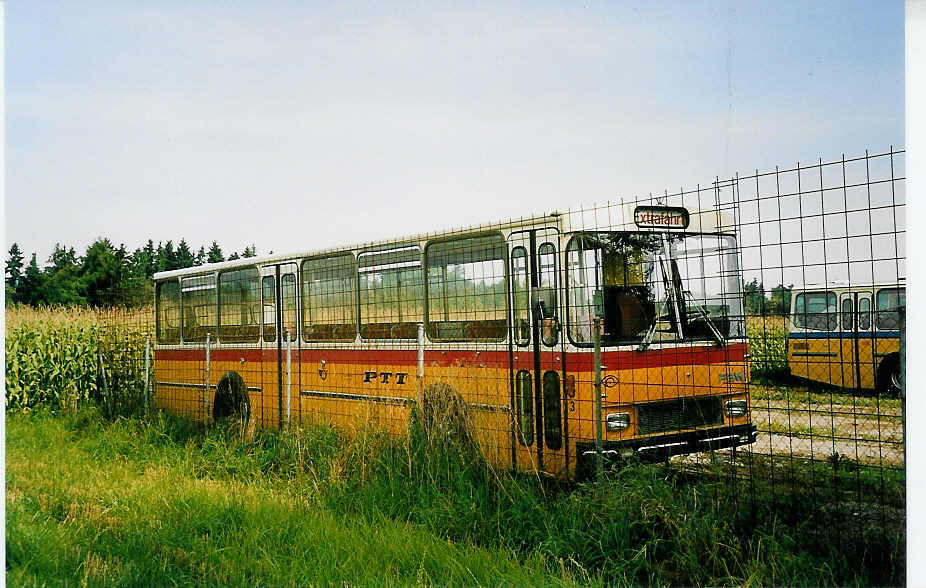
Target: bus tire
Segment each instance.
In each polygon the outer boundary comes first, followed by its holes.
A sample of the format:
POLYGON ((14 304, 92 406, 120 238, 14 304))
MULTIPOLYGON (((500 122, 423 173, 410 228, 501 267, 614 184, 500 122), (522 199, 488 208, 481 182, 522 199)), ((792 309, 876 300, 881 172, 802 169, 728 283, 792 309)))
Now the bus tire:
POLYGON ((213 416, 214 420, 233 418, 240 420, 244 424, 248 424, 250 413, 250 401, 246 386, 241 376, 237 372, 229 371, 223 375, 218 384, 213 403, 213 416))
POLYGON ((900 396, 901 388, 900 365, 900 359, 898 354, 892 353, 883 359, 877 371, 876 384, 878 394, 894 397, 900 396))

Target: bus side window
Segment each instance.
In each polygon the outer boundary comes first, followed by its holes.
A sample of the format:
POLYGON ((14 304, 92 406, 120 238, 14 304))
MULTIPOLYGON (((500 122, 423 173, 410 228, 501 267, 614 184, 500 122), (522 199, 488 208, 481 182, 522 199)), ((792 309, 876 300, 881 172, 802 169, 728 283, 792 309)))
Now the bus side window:
POLYGON ((558 313, 557 298, 556 261, 556 251, 554 245, 550 243, 543 243, 538 250, 538 270, 539 285, 538 298, 543 302, 547 315, 543 317, 543 327, 541 333, 542 342, 547 346, 554 346, 558 341, 558 331, 555 326, 558 313))
POLYGON ((272 276, 265 276, 262 280, 263 312, 263 338, 265 342, 272 342, 276 340, 276 309, 275 286, 275 278, 272 276))
POLYGON ((236 270, 226 271, 219 274, 219 316, 218 339, 223 342, 241 342, 256 343, 260 336, 258 320, 255 309, 259 301, 258 281, 259 277, 257 268, 253 267, 236 270))
POLYGON ((181 279, 181 298, 183 322, 183 341, 201 342, 205 340, 207 333, 215 334, 217 312, 216 279, 214 275, 195 276, 181 279))
POLYGON ((357 333, 357 266, 353 255, 349 253, 340 253, 332 256, 305 260, 302 265, 302 320, 303 338, 307 341, 353 341, 357 333))
POLYGON ((529 320, 529 282, 526 250, 522 245, 512 249, 511 260, 511 284, 514 327, 514 342, 520 346, 530 344, 531 328, 529 320))
POLYGON ((810 330, 831 331, 837 329, 836 294, 832 292, 805 292, 797 295, 795 301, 795 312, 793 318, 793 322, 796 327, 810 330))
POLYGON ((848 331, 854 330, 853 317, 853 311, 854 303, 852 298, 847 297, 842 300, 841 319, 841 325, 843 330, 848 331))
POLYGON ((401 245, 390 249, 363 252, 358 255, 359 318, 360 334, 363 339, 415 339, 417 335, 417 325, 424 313, 423 284, 420 248, 416 245, 401 245))
POLYGON ((554 371, 548 371, 543 374, 544 438, 548 448, 555 450, 561 449, 562 443, 561 406, 560 380, 558 373, 554 371))
POLYGON ((895 288, 889 289, 882 289, 878 291, 876 303, 877 309, 877 328, 880 330, 896 330, 900 328, 899 307, 905 305, 905 294, 904 290, 895 288))
POLYGON ((156 326, 158 343, 180 343, 180 289, 178 281, 159 283, 157 287, 157 305, 156 326))
POLYGON ((294 273, 287 273, 281 276, 281 285, 282 307, 284 335, 287 331, 291 340, 295 340, 298 332, 296 324, 297 320, 296 277, 294 273))
POLYGON ((860 330, 866 330, 870 329, 871 317, 871 302, 870 298, 865 297, 859 299, 858 325, 860 330))
POLYGON ((427 335, 434 341, 503 341, 508 331, 507 316, 507 300, 506 244, 501 234, 492 233, 470 237, 432 242, 425 249, 427 296, 427 335))

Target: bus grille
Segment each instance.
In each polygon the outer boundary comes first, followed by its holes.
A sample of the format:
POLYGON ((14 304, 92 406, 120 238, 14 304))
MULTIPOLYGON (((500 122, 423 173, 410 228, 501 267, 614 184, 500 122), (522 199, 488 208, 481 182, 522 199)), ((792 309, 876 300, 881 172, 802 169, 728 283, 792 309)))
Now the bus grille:
POLYGON ((721 400, 718 396, 710 398, 687 398, 665 402, 648 403, 637 407, 638 421, 638 430, 640 434, 648 434, 722 424, 723 418, 721 400))

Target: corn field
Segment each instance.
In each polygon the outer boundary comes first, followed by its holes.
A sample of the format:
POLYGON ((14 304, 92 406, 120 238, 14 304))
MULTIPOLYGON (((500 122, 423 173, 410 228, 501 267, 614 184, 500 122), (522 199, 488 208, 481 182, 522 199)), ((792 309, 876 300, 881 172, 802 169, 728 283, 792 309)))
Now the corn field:
POLYGON ((789 373, 787 344, 788 338, 788 316, 771 315, 769 316, 748 316, 746 322, 749 341, 750 369, 752 377, 770 377, 787 375, 789 373))
POLYGON ((150 309, 97 311, 85 309, 11 307, 6 310, 6 408, 10 411, 27 411, 43 406, 56 410, 73 408, 91 402, 102 403, 107 413, 132 413, 143 407, 145 400, 145 375, 144 352, 148 321, 138 319, 150 313, 150 309))

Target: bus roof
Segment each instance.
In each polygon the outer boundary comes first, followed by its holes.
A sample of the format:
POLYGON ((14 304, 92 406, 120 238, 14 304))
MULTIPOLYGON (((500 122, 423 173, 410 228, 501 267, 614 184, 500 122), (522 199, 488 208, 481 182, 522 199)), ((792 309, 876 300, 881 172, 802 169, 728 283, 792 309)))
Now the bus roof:
POLYGON ((630 231, 735 234, 733 215, 726 210, 688 211, 689 221, 685 229, 639 227, 634 221, 634 210, 639 206, 647 207, 658 206, 649 202, 609 203, 582 209, 563 212, 553 211, 545 214, 432 232, 329 248, 250 257, 155 273, 154 280, 162 280, 182 276, 210 273, 235 268, 265 265, 342 252, 375 249, 379 247, 418 242, 439 238, 494 231, 509 231, 531 227, 555 226, 564 234, 586 231, 630 231))
POLYGON ((824 284, 820 283, 808 284, 801 287, 795 287, 791 290, 794 292, 836 290, 855 290, 867 288, 905 287, 905 277, 899 277, 896 281, 856 282, 852 283, 842 280, 836 280, 828 282, 824 284))

